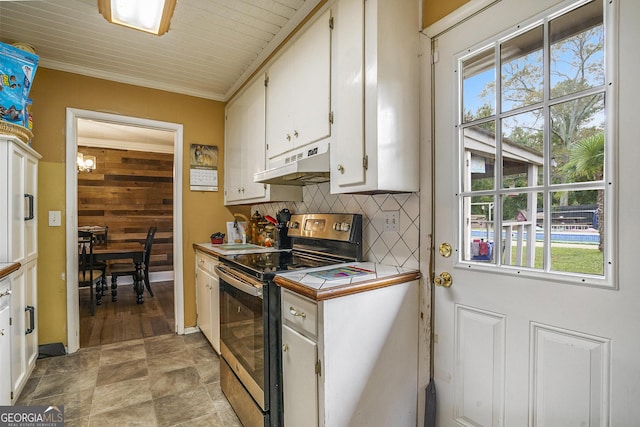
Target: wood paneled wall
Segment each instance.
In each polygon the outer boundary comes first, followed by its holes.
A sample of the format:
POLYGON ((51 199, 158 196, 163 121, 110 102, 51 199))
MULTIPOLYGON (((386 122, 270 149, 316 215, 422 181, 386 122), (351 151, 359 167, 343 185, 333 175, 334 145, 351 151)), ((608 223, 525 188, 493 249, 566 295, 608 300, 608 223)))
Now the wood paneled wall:
POLYGON ((158 227, 152 249, 150 271, 173 271, 173 154, 153 153, 79 146, 78 151, 86 155, 95 155, 97 160, 95 171, 78 173, 78 225, 108 225, 108 242, 144 241, 149 227, 154 226, 158 227))

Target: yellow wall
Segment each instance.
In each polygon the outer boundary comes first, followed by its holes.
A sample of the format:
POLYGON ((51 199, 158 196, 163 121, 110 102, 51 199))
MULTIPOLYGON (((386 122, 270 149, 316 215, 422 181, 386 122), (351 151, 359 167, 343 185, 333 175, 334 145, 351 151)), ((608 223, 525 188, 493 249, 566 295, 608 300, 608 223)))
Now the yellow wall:
POLYGON ((468 2, 470 0, 423 0, 423 29, 434 23, 468 2))
MULTIPOLYGON (((33 101, 34 133, 33 148, 43 155, 39 170, 39 251, 39 343, 67 342, 66 321, 66 281, 60 276, 66 269, 64 227, 47 227, 48 210, 65 211, 65 116, 67 107, 97 111, 184 124, 183 201, 183 230, 185 327, 196 325, 193 242, 207 241, 211 232, 226 229, 225 222, 233 219, 230 211, 223 206, 223 173, 224 103, 92 78, 43 68, 38 68, 31 93, 33 101), (220 192, 189 192, 188 148, 193 142, 219 146, 220 192)), ((428 26, 464 4, 469 0, 423 0, 423 28, 428 26)), ((236 212, 250 213, 247 207, 239 207, 236 212)))
POLYGON ((39 257, 38 292, 38 322, 40 343, 67 342, 66 313, 66 281, 60 278, 66 267, 65 250, 65 124, 67 107, 111 113, 182 124, 184 132, 182 229, 183 235, 184 273, 185 327, 196 325, 193 242, 206 242, 213 231, 225 230, 225 222, 233 219, 231 212, 223 206, 224 103, 82 76, 43 68, 38 68, 31 92, 33 103, 34 131, 33 148, 43 156, 40 163, 38 184, 39 194, 38 212, 40 220, 38 229, 39 257), (189 192, 189 146, 193 143, 217 145, 219 149, 220 192, 189 192), (63 227, 48 227, 48 210, 63 211, 63 227))

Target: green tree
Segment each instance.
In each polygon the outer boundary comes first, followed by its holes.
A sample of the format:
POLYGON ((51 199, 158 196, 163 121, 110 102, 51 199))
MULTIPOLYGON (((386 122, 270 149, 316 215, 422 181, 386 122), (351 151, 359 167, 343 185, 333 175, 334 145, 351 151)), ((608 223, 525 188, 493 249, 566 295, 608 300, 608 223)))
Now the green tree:
MULTIPOLYGON (((604 178, 605 134, 601 132, 581 140, 574 144, 569 153, 569 160, 562 169, 568 176, 573 178, 577 181, 600 181, 604 178)), ((598 228, 600 240, 599 245, 599 250, 603 252, 604 246, 604 233, 605 229, 604 220, 604 190, 597 190, 597 200, 598 228)))

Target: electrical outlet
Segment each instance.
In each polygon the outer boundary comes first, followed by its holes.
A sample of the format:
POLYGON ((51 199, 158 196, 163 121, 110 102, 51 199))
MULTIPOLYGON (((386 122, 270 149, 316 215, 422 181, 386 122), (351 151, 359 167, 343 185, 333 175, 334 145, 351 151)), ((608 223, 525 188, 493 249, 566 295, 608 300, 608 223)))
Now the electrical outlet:
POLYGON ((383 211, 384 225, 384 231, 397 232, 399 231, 399 211, 383 211))

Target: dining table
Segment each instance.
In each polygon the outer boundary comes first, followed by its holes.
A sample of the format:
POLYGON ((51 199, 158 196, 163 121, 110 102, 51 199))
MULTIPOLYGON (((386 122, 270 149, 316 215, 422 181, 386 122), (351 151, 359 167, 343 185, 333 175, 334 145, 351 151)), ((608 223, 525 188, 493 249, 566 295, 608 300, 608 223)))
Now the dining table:
MULTIPOLYGON (((143 300, 145 268, 144 261, 144 245, 138 242, 109 242, 105 244, 94 246, 93 251, 94 261, 103 261, 131 259, 135 265, 136 271, 133 284, 136 295, 136 303, 141 304, 145 301, 143 300)), ((117 283, 112 280, 111 289, 112 301, 117 301, 117 283)), ((97 292, 98 299, 101 299, 101 292, 97 292)))

